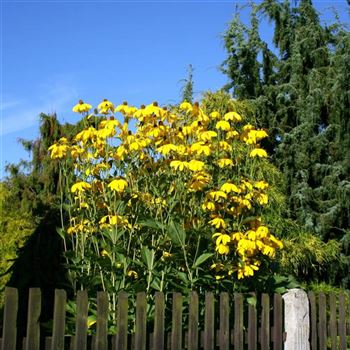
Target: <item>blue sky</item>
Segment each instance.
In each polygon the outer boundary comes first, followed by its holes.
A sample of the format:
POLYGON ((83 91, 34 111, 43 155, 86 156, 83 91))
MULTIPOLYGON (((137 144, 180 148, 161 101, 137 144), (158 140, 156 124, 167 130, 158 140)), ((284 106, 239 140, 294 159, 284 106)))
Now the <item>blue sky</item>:
MULTIPOLYGON (((226 77, 221 74, 218 68, 225 58, 222 35, 233 16, 237 4, 242 5, 244 1, 55 1, 7 1, 1 0, 1 151, 1 177, 4 176, 5 163, 15 163, 22 159, 29 159, 30 155, 24 151, 18 142, 19 138, 34 139, 38 136, 39 114, 56 112, 61 122, 75 122, 78 117, 70 110, 80 98, 95 106, 105 97, 118 104, 125 100, 134 105, 147 104, 155 100, 162 104, 180 102, 181 79, 186 78, 188 65, 192 64, 194 68, 195 96, 199 99, 202 92, 221 88, 226 82, 226 77)), ((343 21, 348 20, 347 12, 349 7, 345 1, 315 1, 316 7, 321 11, 328 9, 326 18, 331 15, 330 6, 336 7, 343 21)), ((272 28, 263 22, 263 36, 268 40, 271 36, 272 28)), ((242 11, 243 19, 247 20, 247 11, 242 11)))

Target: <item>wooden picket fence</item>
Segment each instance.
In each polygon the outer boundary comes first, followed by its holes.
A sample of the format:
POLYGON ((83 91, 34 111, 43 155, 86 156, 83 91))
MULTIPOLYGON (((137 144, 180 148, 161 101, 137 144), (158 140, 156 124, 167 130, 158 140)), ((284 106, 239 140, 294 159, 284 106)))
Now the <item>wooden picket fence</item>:
MULTIPOLYGON (((97 292, 97 308, 96 331, 93 336, 88 335, 88 313, 89 301, 86 291, 78 291, 77 296, 77 312, 75 322, 75 336, 65 336, 66 314, 66 291, 56 289, 55 294, 52 335, 44 337, 40 332, 41 290, 34 288, 29 290, 29 297, 26 336, 22 339, 17 339, 16 320, 18 308, 18 290, 6 287, 2 337, 0 341, 0 349, 6 350, 23 349, 27 350, 46 349, 87 349, 102 350, 113 349, 126 350, 130 349, 141 350, 151 349, 156 350, 169 349, 174 350, 187 349, 192 350, 197 349, 212 350, 244 349, 253 350, 282 349, 286 335, 284 329, 283 298, 278 294, 270 295, 262 294, 256 304, 247 302, 247 295, 236 293, 231 296, 227 293, 221 293, 216 301, 213 293, 207 292, 201 301, 196 292, 191 292, 188 297, 188 302, 184 303, 184 296, 179 293, 172 293, 171 318, 170 323, 166 316, 166 296, 159 292, 155 293, 153 319, 151 323, 147 321, 147 295, 143 292, 136 295, 133 324, 128 323, 129 310, 134 304, 125 292, 119 292, 115 318, 117 333, 113 335, 108 334, 108 321, 109 305, 108 294, 104 292, 97 292), (203 305, 202 310, 198 305, 203 305)), ((321 349, 350 349, 350 318, 349 295, 329 295, 309 293, 310 307, 310 342, 312 350, 321 349)))
POLYGON ((310 327, 310 344, 311 350, 324 350, 328 349, 337 350, 350 350, 350 292, 345 292, 338 295, 334 293, 330 293, 327 295, 323 293, 316 294, 310 291, 308 294, 310 310, 309 309, 310 327))

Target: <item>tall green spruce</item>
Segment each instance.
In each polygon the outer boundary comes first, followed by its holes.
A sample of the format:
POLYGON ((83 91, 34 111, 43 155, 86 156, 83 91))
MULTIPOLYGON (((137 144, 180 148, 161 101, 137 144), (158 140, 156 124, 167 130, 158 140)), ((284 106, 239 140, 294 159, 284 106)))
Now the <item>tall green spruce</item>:
POLYGON ((222 70, 230 79, 225 89, 232 92, 234 97, 240 99, 250 99, 255 106, 257 120, 261 127, 267 128, 270 134, 269 143, 262 145, 268 149, 275 163, 283 173, 285 178, 290 219, 295 219, 308 231, 319 236, 326 242, 331 239, 338 239, 343 245, 342 263, 332 267, 330 271, 334 282, 349 286, 350 246, 350 73, 350 34, 341 23, 322 25, 318 14, 310 0, 288 1, 265 0, 259 5, 252 5, 250 26, 243 25, 237 13, 223 37, 228 57, 222 65, 222 70), (269 44, 261 40, 259 22, 267 19, 274 28, 273 43, 269 44))

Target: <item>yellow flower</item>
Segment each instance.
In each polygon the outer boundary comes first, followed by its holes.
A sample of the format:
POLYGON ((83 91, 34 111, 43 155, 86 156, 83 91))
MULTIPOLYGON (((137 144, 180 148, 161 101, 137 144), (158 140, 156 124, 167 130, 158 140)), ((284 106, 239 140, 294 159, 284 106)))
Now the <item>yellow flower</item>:
POLYGON ((114 136, 116 133, 117 132, 113 129, 109 128, 101 128, 103 129, 99 129, 96 133, 97 137, 101 139, 106 139, 106 138, 114 136))
POLYGON ((267 227, 262 225, 257 228, 256 232, 259 238, 264 238, 268 236, 269 232, 268 228, 267 227))
POLYGON ((226 139, 230 139, 235 138, 239 136, 239 133, 235 130, 230 130, 232 131, 228 131, 226 134, 226 139))
POLYGON ((187 168, 189 167, 189 166, 188 162, 184 161, 174 160, 176 161, 171 161, 170 166, 171 167, 175 169, 176 170, 182 171, 187 168))
POLYGON ((246 233, 247 238, 253 241, 255 241, 257 237, 257 235, 256 231, 252 230, 248 230, 246 233))
POLYGON ((243 136, 243 141, 247 143, 248 144, 255 144, 260 140, 269 136, 268 135, 265 130, 258 130, 250 129, 252 130, 248 130, 247 129, 248 133, 241 136, 243 136))
POLYGON ((275 248, 272 247, 268 245, 263 245, 261 250, 262 254, 269 256, 270 258, 274 258, 275 256, 275 248))
POLYGON ((202 171, 204 167, 205 163, 201 161, 195 160, 194 159, 192 160, 188 163, 188 167, 190 170, 195 172, 196 171, 202 171))
POLYGON ((224 120, 217 122, 215 128, 219 130, 227 131, 231 129, 230 123, 227 121, 224 120))
POLYGON ((101 252, 101 256, 104 257, 108 257, 109 255, 109 254, 104 248, 101 252))
POLYGON ((70 151, 71 155, 73 158, 77 158, 85 152, 83 148, 81 148, 78 146, 75 145, 71 147, 70 151))
POLYGON ((112 102, 106 99, 104 99, 98 106, 98 108, 102 114, 108 114, 110 112, 114 113, 114 106, 112 102))
POLYGON ((212 191, 208 193, 210 194, 209 195, 213 200, 217 201, 221 199, 221 198, 223 199, 227 199, 227 194, 225 192, 221 191, 212 191))
POLYGON ((209 223, 212 227, 213 226, 218 229, 223 228, 224 230, 227 226, 227 225, 223 219, 219 217, 215 217, 215 218, 209 221, 209 223))
POLYGON ((209 156, 211 152, 210 147, 203 142, 196 142, 191 145, 191 152, 195 153, 198 155, 205 154, 203 155, 209 156))
POLYGON ((199 139, 203 141, 211 141, 212 138, 217 137, 217 133, 214 131, 208 130, 210 131, 206 131, 199 133, 199 139))
POLYGON ((217 246, 221 244, 226 245, 231 242, 231 237, 227 234, 226 234, 219 232, 212 235, 212 238, 217 237, 216 242, 216 244, 217 246))
POLYGON ((225 151, 232 151, 232 146, 225 141, 220 141, 219 144, 219 148, 224 150, 225 151))
POLYGON ((243 126, 243 130, 245 131, 249 131, 254 129, 254 125, 253 127, 251 124, 247 124, 243 126))
POLYGON ((222 158, 217 161, 218 166, 221 168, 228 167, 232 167, 234 163, 232 162, 234 161, 228 158, 222 158))
POLYGON ((110 119, 108 120, 103 120, 99 123, 99 127, 102 128, 113 129, 117 127, 120 127, 121 124, 120 123, 117 119, 110 119))
POLYGON ((239 188, 235 185, 231 183, 225 183, 221 186, 220 190, 226 193, 235 192, 235 193, 239 193, 241 192, 239 188))
POLYGON ((177 150, 177 146, 173 144, 169 143, 171 144, 168 144, 158 147, 157 150, 159 152, 163 155, 168 155, 171 151, 175 151, 177 150))
POLYGON ((215 203, 208 201, 206 203, 205 201, 202 205, 202 209, 205 210, 211 211, 215 211, 216 208, 215 203))
POLYGON ((267 188, 269 185, 268 183, 262 180, 262 181, 255 182, 254 185, 255 188, 263 190, 267 188))
POLYGON ((282 241, 279 240, 272 235, 270 236, 270 240, 277 248, 282 249, 283 247, 283 245, 282 241))
POLYGON ((261 205, 265 205, 268 204, 268 196, 267 194, 259 193, 256 198, 258 203, 261 205))
POLYGON ((239 202, 241 207, 245 207, 249 209, 253 208, 252 207, 251 202, 247 199, 240 199, 239 202))
POLYGON ((48 149, 51 153, 50 155, 51 159, 59 159, 65 157, 67 153, 68 147, 67 145, 60 145, 56 143, 48 148, 48 149))
POLYGON ((82 182, 78 182, 73 185, 72 184, 71 191, 72 193, 79 192, 83 192, 88 189, 91 189, 91 185, 90 184, 83 181, 82 182))
POLYGON ((116 153, 114 154, 114 158, 120 160, 118 159, 123 160, 125 155, 128 153, 127 149, 122 145, 120 146, 116 149, 116 153))
POLYGON ((237 242, 241 239, 242 239, 244 235, 243 234, 242 232, 235 232, 231 234, 231 237, 232 241, 237 241, 237 242))
POLYGON ((256 244, 255 241, 252 241, 248 239, 240 239, 238 242, 237 247, 237 251, 241 256, 245 256, 246 254, 251 255, 253 254, 256 248, 256 244))
POLYGON ((127 276, 131 277, 135 279, 139 278, 138 277, 138 273, 137 272, 133 270, 129 270, 127 273, 127 276))
POLYGON ((93 107, 89 104, 85 103, 81 100, 79 100, 78 104, 73 107, 73 112, 78 113, 82 113, 87 112, 93 107))
POLYGON ((254 148, 250 153, 250 157, 255 157, 257 156, 261 158, 265 158, 268 157, 267 153, 264 149, 260 148, 254 148))
POLYGON ((99 222, 100 226, 100 228, 105 228, 105 227, 109 228, 111 226, 109 225, 114 226, 119 225, 125 227, 130 227, 130 225, 127 219, 119 215, 106 215, 101 218, 99 222))
POLYGON ((257 130, 256 133, 256 137, 259 141, 260 140, 264 138, 268 137, 268 135, 266 131, 264 130, 257 130))
POLYGON ((241 180, 241 184, 240 186, 243 191, 247 189, 250 190, 254 189, 253 188, 253 186, 249 181, 243 180, 241 180))
POLYGON ((240 266, 238 269, 238 279, 241 279, 245 277, 253 276, 255 271, 259 269, 259 268, 256 264, 252 265, 245 264, 244 266, 240 266))
POLYGON ((95 128, 93 127, 89 127, 89 128, 84 130, 80 132, 75 136, 75 140, 78 141, 83 141, 84 143, 88 140, 90 139, 92 140, 94 136, 95 136, 97 132, 95 128))
POLYGON ((230 254, 229 253, 229 246, 223 244, 219 244, 221 245, 216 246, 216 250, 219 254, 224 255, 230 254))
POLYGON ((164 115, 164 111, 158 106, 158 102, 154 101, 156 102, 154 102, 150 104, 145 107, 145 113, 151 116, 152 115, 158 117, 158 118, 164 115))
POLYGON ((183 135, 188 136, 192 134, 193 132, 193 127, 191 126, 183 126, 182 129, 181 133, 182 131, 183 135))
POLYGON ((172 254, 166 251, 163 251, 163 253, 161 259, 164 260, 164 259, 169 258, 173 255, 172 254))
POLYGON ((192 106, 189 102, 185 101, 181 103, 179 107, 181 110, 188 111, 192 110, 192 106))
POLYGON ((220 280, 225 278, 226 277, 222 275, 220 276, 221 275, 216 275, 215 278, 216 280, 220 280))
POLYGON ((176 151, 175 153, 179 155, 188 155, 188 150, 186 146, 182 145, 178 145, 177 147, 176 145, 176 151))
POLYGON ((222 271, 224 269, 224 265, 221 263, 213 263, 210 267, 210 269, 215 269, 216 272, 222 271))
POLYGON ((213 119, 219 119, 220 117, 220 113, 216 111, 213 112, 208 115, 213 119))
POLYGON ((117 106, 114 110, 116 112, 120 112, 125 115, 131 115, 135 113, 135 118, 138 111, 138 116, 141 117, 143 113, 144 110, 143 109, 139 110, 133 106, 128 106, 128 104, 125 100, 122 104, 117 106))
POLYGON ((229 112, 224 115, 224 120, 227 121, 241 121, 242 119, 242 117, 236 112, 229 112))
POLYGON ((112 190, 117 192, 120 193, 124 192, 125 189, 128 185, 127 181, 123 179, 117 179, 115 180, 114 180, 110 183, 109 183, 108 187, 112 190))

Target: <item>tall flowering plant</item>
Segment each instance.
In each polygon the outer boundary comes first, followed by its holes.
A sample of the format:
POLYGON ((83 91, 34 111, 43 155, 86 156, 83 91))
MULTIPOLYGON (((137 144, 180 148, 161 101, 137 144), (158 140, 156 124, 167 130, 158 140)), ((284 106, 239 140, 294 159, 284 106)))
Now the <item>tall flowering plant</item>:
POLYGON ((264 165, 268 162, 267 153, 260 145, 261 140, 268 136, 265 130, 258 129, 246 122, 242 116, 234 110, 224 113, 214 112, 206 113, 199 104, 184 102, 172 109, 162 108, 155 103, 137 108, 125 102, 117 106, 105 99, 98 107, 94 114, 90 114, 91 106, 81 101, 72 110, 82 114, 84 129, 69 140, 63 137, 50 147, 51 158, 60 162, 61 171, 62 204, 69 216, 68 226, 64 224, 60 232, 65 241, 66 253, 70 274, 76 288, 102 289, 110 292, 114 296, 121 289, 132 291, 166 291, 196 289, 208 290, 214 288, 240 285, 243 280, 252 278, 266 268, 278 249, 283 247, 282 243, 272 232, 264 220, 264 210, 269 204, 269 185, 265 178, 264 165), (73 181, 67 175, 72 163, 74 168, 73 181))

